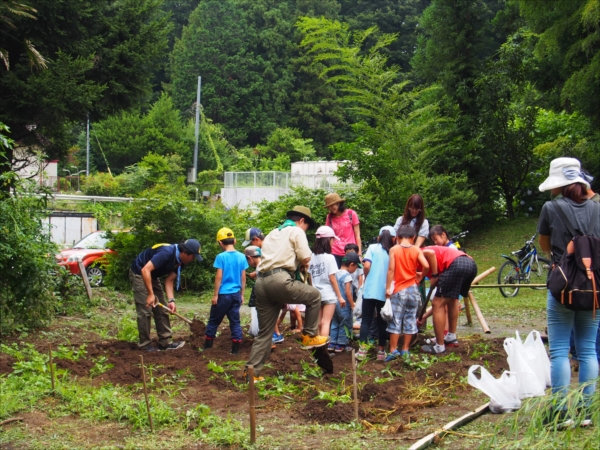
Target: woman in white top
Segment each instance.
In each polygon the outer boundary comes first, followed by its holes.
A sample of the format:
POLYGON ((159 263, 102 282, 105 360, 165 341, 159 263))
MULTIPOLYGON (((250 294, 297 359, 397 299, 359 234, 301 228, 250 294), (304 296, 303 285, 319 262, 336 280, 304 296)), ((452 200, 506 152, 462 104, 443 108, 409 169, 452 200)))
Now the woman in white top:
POLYGON ((333 316, 335 312, 336 303, 340 302, 340 307, 344 307, 345 301, 340 292, 336 278, 336 274, 339 270, 335 259, 331 252, 332 242, 338 238, 331 227, 325 226, 320 226, 316 232, 316 238, 308 270, 311 275, 312 285, 319 290, 321 297, 320 325, 319 327, 321 336, 330 336, 330 327, 333 316))
POLYGON ((429 223, 425 216, 425 211, 423 199, 419 194, 413 194, 408 198, 403 215, 398 218, 394 226, 394 228, 397 232, 401 225, 407 225, 412 226, 416 229, 417 235, 415 243, 416 247, 422 247, 425 241, 429 236, 429 223))

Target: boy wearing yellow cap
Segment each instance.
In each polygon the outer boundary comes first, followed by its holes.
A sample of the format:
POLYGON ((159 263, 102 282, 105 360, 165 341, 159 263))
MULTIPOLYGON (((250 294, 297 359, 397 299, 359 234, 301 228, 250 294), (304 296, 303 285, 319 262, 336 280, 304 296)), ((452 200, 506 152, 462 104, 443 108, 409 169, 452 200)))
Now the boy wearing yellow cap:
POLYGON ((226 315, 230 323, 232 343, 231 354, 238 354, 242 338, 242 332, 240 320, 240 307, 243 302, 246 279, 246 270, 249 266, 245 256, 234 248, 236 241, 233 231, 228 228, 221 228, 217 234, 217 240, 223 251, 216 257, 213 267, 217 269, 214 292, 206 334, 204 350, 212 348, 218 327, 226 315))

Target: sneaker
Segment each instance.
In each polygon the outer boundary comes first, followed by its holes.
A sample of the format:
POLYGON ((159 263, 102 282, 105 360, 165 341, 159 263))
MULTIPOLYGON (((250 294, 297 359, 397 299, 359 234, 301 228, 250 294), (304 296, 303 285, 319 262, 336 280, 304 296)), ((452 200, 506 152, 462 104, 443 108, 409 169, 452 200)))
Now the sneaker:
POLYGON ((588 427, 592 425, 593 425, 591 417, 591 414, 587 414, 584 419, 580 422, 579 426, 582 427, 588 427))
POLYGON ((401 356, 401 352, 397 351, 399 350, 394 350, 393 352, 389 353, 386 357, 384 361, 387 362, 389 362, 393 361, 401 356))
MULTIPOLYGON (((264 381, 265 380, 264 377, 260 376, 254 376, 254 381, 255 383, 264 381)), ((243 373, 244 378, 247 383, 249 382, 249 375, 247 370, 248 369, 244 370, 244 375, 243 373)))
POLYGON ((272 339, 274 344, 278 344, 284 342, 284 338, 283 334, 279 334, 274 333, 272 339))
POLYGON ((575 421, 572 419, 567 417, 567 410, 560 410, 558 411, 550 411, 543 421, 543 425, 550 428, 554 428, 559 431, 562 431, 571 428, 575 425, 575 421))
POLYGON ((315 348, 320 347, 327 345, 330 341, 330 336, 309 336, 303 333, 302 340, 301 344, 303 349, 308 350, 315 348))
POLYGON ((162 349, 164 350, 176 350, 181 348, 185 345, 185 341, 181 341, 179 342, 173 342, 167 346, 162 349))
POLYGON ((446 340, 448 339, 444 338, 444 345, 447 347, 458 347, 459 345, 459 343, 457 339, 452 339, 446 340))
POLYGON ((408 351, 401 350, 400 352, 400 356, 405 359, 409 359, 410 357, 410 352, 408 351))
POLYGON ((358 353, 355 356, 356 359, 361 360, 365 359, 367 357, 368 351, 367 347, 360 344, 358 353))
POLYGON ((353 347, 349 346, 345 346, 344 349, 345 352, 351 352, 353 349, 353 347))
POLYGON ((148 345, 140 349, 146 352, 155 352, 160 351, 160 349, 155 347, 151 345, 148 345))
POLYGON ((423 345, 421 348, 422 351, 426 353, 433 354, 440 354, 445 352, 445 349, 441 351, 437 351, 436 349, 436 345, 423 345))
POLYGON ((384 361, 386 359, 386 355, 385 351, 381 350, 380 349, 377 353, 377 360, 382 361, 384 361))
POLYGON ((343 345, 336 345, 335 349, 335 353, 340 353, 344 351, 345 350, 345 346, 343 345))
POLYGON ((327 348, 328 352, 330 353, 334 353, 336 349, 336 344, 329 343, 328 347, 327 348))

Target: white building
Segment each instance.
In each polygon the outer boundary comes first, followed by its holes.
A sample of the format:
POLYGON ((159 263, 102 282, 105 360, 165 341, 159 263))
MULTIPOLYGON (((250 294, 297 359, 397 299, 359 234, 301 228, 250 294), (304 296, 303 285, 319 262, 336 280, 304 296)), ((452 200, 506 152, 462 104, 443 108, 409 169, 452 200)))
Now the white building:
POLYGON ((20 177, 33 180, 37 184, 41 186, 52 187, 56 185, 58 178, 57 168, 58 164, 58 160, 53 160, 49 161, 41 158, 22 149, 16 148, 14 151, 13 168, 20 177))
POLYGON ((221 198, 224 205, 228 207, 238 206, 239 208, 246 209, 263 200, 274 201, 281 196, 290 192, 292 187, 302 186, 313 189, 319 188, 331 191, 341 184, 334 173, 345 161, 306 161, 291 163, 291 172, 225 172, 224 181, 224 187, 221 191, 221 198))

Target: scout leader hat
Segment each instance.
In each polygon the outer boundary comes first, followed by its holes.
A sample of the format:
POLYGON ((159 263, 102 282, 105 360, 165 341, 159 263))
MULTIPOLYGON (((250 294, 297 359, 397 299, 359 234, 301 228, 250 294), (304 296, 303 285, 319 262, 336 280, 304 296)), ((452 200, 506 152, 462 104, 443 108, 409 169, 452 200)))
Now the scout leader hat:
POLYGON ((265 237, 263 233, 260 229, 256 228, 251 228, 246 231, 245 235, 245 239, 241 245, 245 247, 249 245, 253 239, 257 237, 261 239, 263 241, 265 237))
POLYGON ((231 239, 235 238, 233 231, 231 229, 224 227, 219 230, 216 238, 218 242, 227 239, 231 239))
POLYGON ((342 263, 355 263, 358 267, 362 269, 363 267, 362 263, 358 254, 354 252, 348 252, 342 259, 342 263))
POLYGON ((578 159, 566 157, 553 159, 550 164, 549 177, 539 186, 539 190, 542 192, 566 186, 575 183, 582 183, 589 189, 590 185, 589 183, 593 178, 581 172, 581 166, 578 159))
POLYGON ((199 252, 200 253, 201 246, 198 240, 194 239, 189 239, 180 244, 184 247, 184 249, 190 253, 194 254, 195 256, 196 261, 200 262, 204 259, 200 256, 199 252))
POLYGON ((334 193, 330 193, 325 196, 325 208, 327 208, 333 205, 344 202, 345 200, 338 195, 340 194, 334 193))
POLYGON ((309 225, 309 229, 313 229, 317 227, 316 223, 312 217, 310 209, 306 207, 297 205, 290 211, 286 212, 286 217, 295 216, 299 216, 305 219, 305 220, 309 225))

